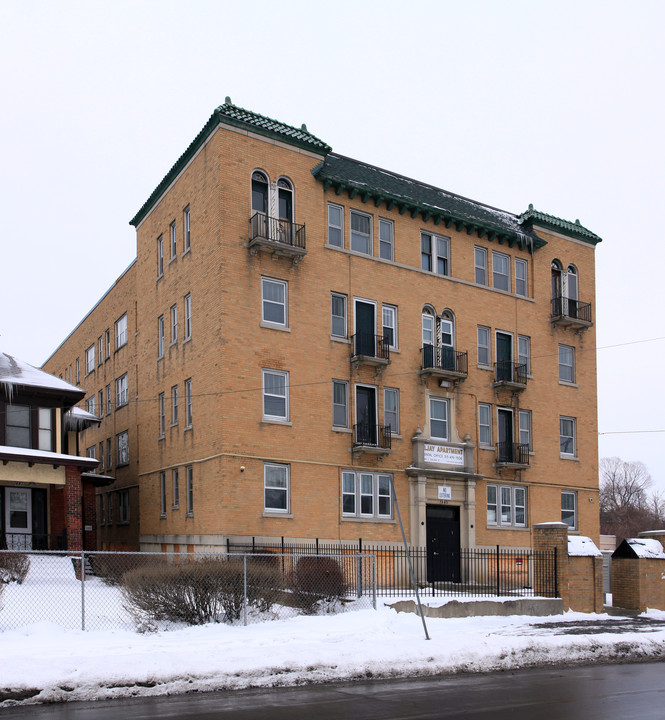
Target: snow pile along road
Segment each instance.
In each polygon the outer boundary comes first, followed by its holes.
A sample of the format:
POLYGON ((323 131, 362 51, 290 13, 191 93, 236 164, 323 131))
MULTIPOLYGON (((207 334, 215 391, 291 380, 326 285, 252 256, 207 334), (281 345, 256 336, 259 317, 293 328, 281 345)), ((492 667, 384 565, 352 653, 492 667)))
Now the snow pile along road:
POLYGON ((97 699, 251 687, 287 685, 358 678, 425 675, 503 670, 542 665, 654 659, 665 659, 665 612, 651 611, 643 628, 619 632, 609 630, 610 616, 573 613, 543 618, 519 616, 427 620, 431 640, 425 640, 420 617, 380 607, 378 611, 364 610, 333 616, 302 617, 247 626, 208 625, 147 634, 123 630, 81 632, 44 622, 1 633, 3 651, 0 664, 0 707, 18 702, 29 703, 97 699), (583 623, 594 620, 594 634, 562 634, 552 627, 554 623, 583 623), (597 630, 606 620, 609 631, 597 630))

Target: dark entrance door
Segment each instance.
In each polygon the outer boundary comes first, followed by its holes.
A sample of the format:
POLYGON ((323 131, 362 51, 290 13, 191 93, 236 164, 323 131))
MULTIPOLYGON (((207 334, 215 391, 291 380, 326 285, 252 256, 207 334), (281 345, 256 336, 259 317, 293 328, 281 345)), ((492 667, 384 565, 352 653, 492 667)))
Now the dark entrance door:
POLYGON ((375 311, 375 306, 371 303, 355 301, 355 326, 356 330, 355 345, 355 355, 363 355, 373 357, 376 355, 375 341, 375 330, 376 326, 375 311))
POLYGON ((451 581, 459 582, 461 578, 460 571, 460 508, 453 506, 428 506, 426 510, 427 534, 427 582, 451 581))
POLYGON ((497 381, 512 381, 512 373, 513 369, 512 362, 513 357, 512 350, 513 340, 512 335, 505 333, 497 332, 496 337, 496 348, 497 366, 496 377, 497 381))
POLYGON ((356 433, 356 441, 361 444, 370 445, 377 445, 376 405, 375 388, 360 386, 356 386, 356 420, 357 424, 356 433))

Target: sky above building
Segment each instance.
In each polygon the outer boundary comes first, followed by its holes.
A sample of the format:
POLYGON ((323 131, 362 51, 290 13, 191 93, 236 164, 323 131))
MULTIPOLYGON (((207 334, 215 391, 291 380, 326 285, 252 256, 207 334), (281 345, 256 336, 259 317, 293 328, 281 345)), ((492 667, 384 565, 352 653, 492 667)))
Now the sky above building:
MULTIPOLYGON (((305 1, 234 3, 223 0, 62 1, 0 2, 2 172, 0 180, 5 235, 0 256, 0 350, 41 366, 136 256, 135 230, 127 224, 226 95, 238 106, 308 129, 339 152, 517 214, 533 203, 538 210, 581 223, 604 239, 597 249, 596 308, 600 456, 644 461, 659 488, 665 492, 665 458, 658 450, 665 441, 663 362, 665 287, 661 271, 665 248, 652 226, 663 207, 665 101, 662 89, 665 55, 661 30, 665 5, 657 0, 560 0, 448 0, 314 3, 305 1)), ((580 297, 584 302, 591 278, 581 278, 580 297)))

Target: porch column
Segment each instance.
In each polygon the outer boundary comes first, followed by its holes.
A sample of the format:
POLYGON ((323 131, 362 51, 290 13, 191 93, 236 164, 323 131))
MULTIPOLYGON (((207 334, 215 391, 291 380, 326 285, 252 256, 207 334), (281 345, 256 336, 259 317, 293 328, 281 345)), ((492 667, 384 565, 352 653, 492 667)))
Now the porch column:
POLYGON ((83 537, 82 518, 82 487, 81 472, 79 468, 68 466, 66 470, 65 499, 65 525, 67 536, 67 550, 79 550, 83 549, 82 541, 83 537))

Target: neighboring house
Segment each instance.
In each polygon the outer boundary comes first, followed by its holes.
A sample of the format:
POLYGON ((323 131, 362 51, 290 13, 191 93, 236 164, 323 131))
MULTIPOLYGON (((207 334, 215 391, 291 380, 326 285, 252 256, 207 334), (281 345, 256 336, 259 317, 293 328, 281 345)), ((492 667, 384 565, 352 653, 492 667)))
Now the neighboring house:
POLYGON ((120 464, 116 484, 98 493, 101 546, 208 550, 236 542, 285 539, 399 543, 395 491, 411 544, 429 547, 431 556, 455 555, 461 546, 529 546, 532 524, 556 520, 597 541, 599 536, 594 301, 596 235, 582 226, 533 209, 515 215, 332 152, 330 147, 309 132, 236 107, 227 98, 130 222, 137 228, 137 259, 44 365, 85 388, 88 405, 103 421, 84 432, 84 446, 103 452, 107 469, 120 464))
POLYGON ((8 549, 94 549, 96 544, 95 533, 95 485, 100 479, 92 472, 97 466, 97 460, 78 456, 77 431, 98 422, 95 417, 76 409, 69 409, 84 396, 83 390, 0 351, 0 547, 8 549))

